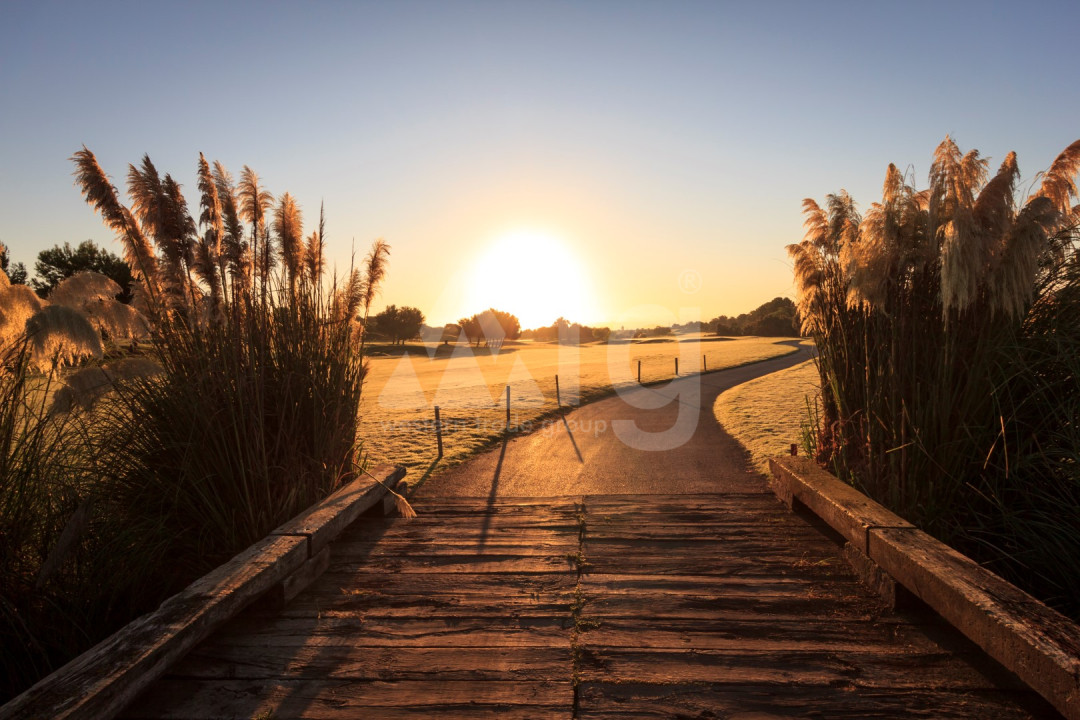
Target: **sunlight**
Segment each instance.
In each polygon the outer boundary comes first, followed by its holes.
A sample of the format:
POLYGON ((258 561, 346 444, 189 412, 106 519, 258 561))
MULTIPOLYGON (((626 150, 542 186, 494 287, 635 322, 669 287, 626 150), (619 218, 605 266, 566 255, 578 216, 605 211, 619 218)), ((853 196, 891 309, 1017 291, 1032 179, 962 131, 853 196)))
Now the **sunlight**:
POLYGON ((466 294, 469 312, 478 312, 491 306, 517 315, 523 329, 551 325, 560 315, 573 322, 587 323, 595 320, 596 310, 590 281, 579 260, 557 237, 537 231, 517 231, 499 236, 474 264, 470 284, 466 294))

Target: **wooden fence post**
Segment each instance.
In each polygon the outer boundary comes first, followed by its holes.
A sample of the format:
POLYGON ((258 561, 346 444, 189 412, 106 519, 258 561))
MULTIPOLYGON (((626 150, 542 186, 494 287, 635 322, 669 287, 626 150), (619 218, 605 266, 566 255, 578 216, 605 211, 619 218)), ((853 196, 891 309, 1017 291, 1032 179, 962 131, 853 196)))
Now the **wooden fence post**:
POLYGON ((637 381, 640 385, 641 381, 641 360, 637 360, 637 381))
POLYGON ((438 453, 437 458, 440 459, 443 457, 443 444, 441 423, 440 416, 440 410, 439 406, 435 406, 434 410, 435 412, 435 425, 437 440, 438 453))
POLYGON ((678 376, 679 372, 679 367, 678 369, 679 363, 679 359, 680 358, 676 357, 674 358, 675 364, 675 375, 678 376))
POLYGON ((511 398, 510 394, 511 390, 509 384, 506 387, 506 429, 508 432, 510 428, 511 416, 511 411, 510 407, 511 403, 511 398))
POLYGON ((558 373, 555 376, 555 384, 557 400, 557 407, 561 408, 561 398, 558 373))
POLYGON ((703 372, 707 371, 707 359, 706 355, 703 355, 703 372))

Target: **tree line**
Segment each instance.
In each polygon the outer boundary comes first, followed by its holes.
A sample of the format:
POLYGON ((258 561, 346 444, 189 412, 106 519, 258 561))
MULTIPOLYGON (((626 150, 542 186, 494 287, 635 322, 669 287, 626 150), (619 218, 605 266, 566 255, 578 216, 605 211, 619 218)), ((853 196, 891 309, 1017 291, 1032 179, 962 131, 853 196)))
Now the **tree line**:
POLYGON ((748 335, 774 337, 778 336, 789 337, 796 337, 800 335, 800 327, 795 304, 790 298, 778 297, 763 304, 751 312, 732 317, 721 315, 708 322, 703 330, 722 336, 741 336, 748 335))

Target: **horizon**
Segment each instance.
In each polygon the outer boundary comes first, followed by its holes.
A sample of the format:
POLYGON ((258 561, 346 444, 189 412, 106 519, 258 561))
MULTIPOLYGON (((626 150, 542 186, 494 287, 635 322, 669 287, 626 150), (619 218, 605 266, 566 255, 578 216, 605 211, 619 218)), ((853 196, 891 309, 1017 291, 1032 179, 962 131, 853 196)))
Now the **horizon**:
POLYGON ((288 191, 299 201, 310 233, 325 202, 329 265, 342 270, 380 236, 392 246, 389 275, 375 309, 391 305, 420 307, 430 325, 443 325, 491 306, 516 314, 525 328, 560 317, 589 326, 645 327, 742 314, 775 297, 795 297, 786 246, 803 238, 801 201, 848 189, 863 211, 877 198, 890 161, 924 185, 934 147, 947 135, 997 162, 1016 150, 1026 187, 1078 133, 1079 96, 1062 91, 1060 74, 1072 67, 1070 29, 1080 10, 1066 3, 1042 3, 1037 13, 1000 3, 875 7, 778 3, 762 7, 688 3, 663 9, 647 3, 410 3, 337 5, 190 4, 182 7, 48 3, 9 5, 0 38, 0 238, 31 273, 38 251, 88 239, 118 255, 121 249, 73 185, 71 155, 86 144, 122 191, 127 167, 145 154, 182 184, 193 215, 198 216, 195 167, 200 150, 238 176, 245 163, 258 172, 275 197, 288 191), (1042 73, 1024 67, 1028 56, 1038 56, 1042 73))

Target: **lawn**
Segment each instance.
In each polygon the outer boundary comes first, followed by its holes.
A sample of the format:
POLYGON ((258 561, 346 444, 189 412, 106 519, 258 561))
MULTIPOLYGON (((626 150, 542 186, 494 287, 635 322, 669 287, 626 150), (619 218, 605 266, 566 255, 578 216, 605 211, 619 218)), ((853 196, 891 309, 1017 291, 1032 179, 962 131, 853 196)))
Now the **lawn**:
POLYGON ((794 348, 777 344, 778 338, 723 339, 705 336, 687 336, 657 341, 591 344, 575 346, 527 342, 509 343, 497 352, 464 346, 411 345, 404 348, 375 348, 371 355, 362 404, 360 431, 370 463, 392 462, 426 470, 437 458, 434 418, 435 405, 440 409, 444 440, 444 463, 458 462, 501 436, 506 424, 505 387, 511 387, 511 430, 525 433, 556 410, 556 375, 563 405, 576 405, 636 383, 639 360, 642 383, 662 382, 673 377, 677 357, 681 376, 706 370, 717 370, 788 354, 794 348))
POLYGON ((754 467, 764 474, 768 472, 767 458, 789 453, 791 443, 799 443, 802 452, 803 427, 808 421, 808 409, 817 406, 819 393, 819 378, 815 363, 811 360, 787 369, 772 373, 727 390, 718 397, 714 405, 714 413, 721 425, 749 451, 754 467))

